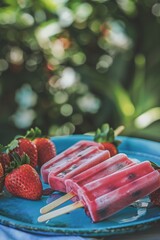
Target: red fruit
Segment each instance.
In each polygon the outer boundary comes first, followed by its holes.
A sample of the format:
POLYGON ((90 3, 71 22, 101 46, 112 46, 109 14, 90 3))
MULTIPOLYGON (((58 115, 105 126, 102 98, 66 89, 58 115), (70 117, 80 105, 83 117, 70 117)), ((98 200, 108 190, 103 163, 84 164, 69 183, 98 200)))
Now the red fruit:
POLYGON ((109 142, 102 142, 101 144, 103 145, 104 149, 109 151, 111 156, 113 156, 117 154, 118 152, 118 151, 115 145, 109 142))
POLYGON ((0 155, 0 163, 2 160, 6 169, 10 164, 11 160, 9 154, 1 152, 0 155))
POLYGON ((32 142, 36 145, 38 153, 38 166, 40 167, 45 163, 54 157, 55 157, 56 153, 56 149, 54 144, 50 139, 46 138, 42 138, 44 137, 40 138, 37 138, 32 142))
MULTIPOLYGON (((151 201, 153 205, 160 206, 160 188, 150 194, 149 196, 151 201)), ((152 162, 151 163, 151 164, 154 168, 156 170, 160 173, 160 170, 158 165, 152 162)))
POLYGON ((149 195, 151 196, 149 196, 152 203, 157 206, 160 206, 160 188, 158 189, 152 193, 149 195))
POLYGON ((4 164, 2 160, 0 160, 0 194, 2 192, 4 185, 4 177, 5 171, 4 164))
POLYGON ((118 152, 117 146, 121 143, 119 142, 121 141, 115 140, 115 136, 114 131, 112 128, 110 128, 109 124, 103 124, 100 130, 99 128, 98 128, 95 133, 94 140, 96 142, 101 143, 104 147, 104 149, 109 151, 111 156, 113 156, 117 154, 118 152))
POLYGON ((37 149, 35 145, 35 144, 31 141, 37 137, 39 137, 41 133, 41 131, 39 128, 35 127, 35 129, 31 128, 32 129, 28 130, 24 136, 16 136, 13 141, 4 148, 7 149, 7 152, 12 153, 16 152, 18 155, 22 156, 25 154, 27 154, 30 159, 30 165, 35 168, 37 165, 38 154, 37 153, 37 149))
POLYGON ((20 156, 24 156, 22 155, 27 154, 30 160, 30 165, 35 168, 37 165, 38 154, 37 153, 37 149, 35 145, 30 139, 24 138, 18 138, 20 139, 15 139, 8 145, 9 147, 9 151, 12 155, 13 152, 15 152, 20 156))
POLYGON ((5 178, 5 186, 8 191, 9 192, 13 195, 17 197, 20 197, 32 200, 38 200, 41 198, 42 194, 42 184, 39 176, 35 169, 30 165, 28 164, 24 164, 14 169, 9 173, 7 175, 5 178))

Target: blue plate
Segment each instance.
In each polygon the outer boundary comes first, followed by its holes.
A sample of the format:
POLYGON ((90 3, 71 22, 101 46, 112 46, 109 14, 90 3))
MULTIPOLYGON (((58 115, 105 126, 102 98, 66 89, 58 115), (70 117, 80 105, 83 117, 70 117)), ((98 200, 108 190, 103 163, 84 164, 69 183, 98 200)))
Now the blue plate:
MULTIPOLYGON (((156 207, 142 208, 138 208, 130 206, 104 221, 97 223, 92 223, 91 219, 86 215, 83 208, 74 211, 68 214, 52 219, 45 223, 38 223, 36 219, 40 216, 39 210, 50 200, 51 196, 43 196, 41 200, 37 201, 32 201, 14 197, 6 193, 4 193, 0 198, 0 223, 7 226, 29 232, 46 235, 77 235, 93 237, 96 236, 105 236, 128 233, 146 229, 152 226, 155 222, 160 221, 160 208, 156 207)), ((141 161, 150 160, 160 165, 160 143, 142 139, 127 137, 118 137, 122 142, 119 148, 119 152, 126 153, 129 157, 138 159, 141 161)), ((70 146, 81 139, 92 140, 92 136, 82 135, 71 135, 73 136, 56 137, 52 138, 56 146, 58 153, 70 146)), ((44 188, 48 188, 48 185, 44 183, 44 188)), ((64 204, 72 203, 70 201, 64 204)))

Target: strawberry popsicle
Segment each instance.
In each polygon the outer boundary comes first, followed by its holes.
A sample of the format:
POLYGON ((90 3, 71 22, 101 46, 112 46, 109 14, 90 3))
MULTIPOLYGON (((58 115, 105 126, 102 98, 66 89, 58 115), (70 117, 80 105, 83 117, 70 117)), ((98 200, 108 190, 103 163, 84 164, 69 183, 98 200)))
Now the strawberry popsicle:
POLYGON ((115 155, 115 156, 108 159, 104 150, 99 156, 97 155, 93 158, 92 159, 92 166, 94 161, 99 162, 99 157, 103 156, 107 159, 91 167, 90 166, 90 162, 88 166, 86 161, 85 166, 85 170, 78 174, 77 175, 77 170, 73 171, 69 171, 67 168, 68 174, 65 175, 63 179, 60 179, 51 172, 49 175, 49 182, 52 188, 57 189, 61 187, 61 192, 63 187, 65 186, 60 186, 65 184, 66 188, 65 191, 68 193, 45 206, 40 209, 40 212, 44 214, 45 213, 60 205, 68 200, 72 198, 72 201, 76 201, 79 200, 77 194, 80 187, 94 180, 104 177, 113 173, 125 167, 135 164, 133 161, 128 158, 126 154, 122 154, 122 153, 115 155))
POLYGON ((79 152, 75 158, 74 158, 69 162, 65 162, 59 166, 58 164, 58 169, 56 163, 49 174, 48 179, 49 184, 52 189, 57 190, 62 192, 66 192, 66 189, 65 180, 73 177, 80 173, 85 171, 87 169, 91 168, 91 167, 100 163, 104 161, 110 157, 110 153, 106 150, 102 150, 95 146, 93 146, 79 152))
POLYGON ((120 153, 96 165, 91 168, 89 168, 85 171, 71 178, 69 178, 65 181, 66 187, 66 192, 69 193, 73 193, 76 197, 74 200, 76 199, 77 200, 77 195, 78 189, 82 186, 86 185, 88 183, 101 178, 109 175, 119 170, 127 167, 133 164, 135 164, 132 160, 128 158, 126 154, 120 153))
POLYGON ((92 142, 94 141, 81 140, 59 154, 44 164, 41 168, 41 175, 45 183, 48 183, 48 176, 51 171, 55 168, 55 163, 56 165, 56 167, 61 165, 65 163, 69 163, 73 161, 73 159, 78 158, 81 151, 82 151, 92 146, 96 146, 101 149, 103 149, 103 147, 100 143, 92 142))
POLYGON ((50 212, 42 215, 38 219, 39 223, 50 219, 70 212, 78 208, 83 207, 85 208, 87 214, 91 217, 93 222, 98 222, 104 220, 133 203, 137 200, 142 198, 150 194, 156 190, 160 188, 160 173, 152 167, 149 161, 144 162, 136 164, 118 171, 105 177, 98 179, 87 184, 78 189, 79 201, 73 203, 64 207, 50 212))
POLYGON ((159 188, 160 188, 160 176, 159 172, 153 169, 149 161, 145 161, 145 162, 137 164, 127 168, 121 170, 103 178, 99 179, 89 183, 78 189, 78 195, 80 200, 83 204, 86 210, 86 213, 92 218, 93 222, 97 222, 105 219, 122 209, 128 206, 137 200, 149 194, 159 188))

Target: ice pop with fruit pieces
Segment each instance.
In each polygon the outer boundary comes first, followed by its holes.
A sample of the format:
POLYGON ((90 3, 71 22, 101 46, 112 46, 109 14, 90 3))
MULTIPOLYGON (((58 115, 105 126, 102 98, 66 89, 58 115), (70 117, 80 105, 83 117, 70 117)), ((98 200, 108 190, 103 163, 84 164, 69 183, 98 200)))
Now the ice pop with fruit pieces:
POLYGON ((94 147, 90 147, 85 150, 82 151, 77 154, 77 158, 76 156, 70 163, 68 162, 64 164, 61 164, 57 170, 56 166, 56 164, 50 173, 49 172, 48 180, 49 184, 52 189, 57 190, 61 192, 66 192, 66 189, 65 180, 73 177, 80 173, 85 171, 86 169, 90 168, 95 165, 102 162, 110 157, 110 155, 109 151, 105 150, 100 150, 99 148, 92 146, 94 147))
POLYGON ((72 146, 65 150, 61 153, 57 155, 53 158, 47 162, 43 165, 42 164, 41 170, 41 174, 42 178, 45 183, 48 183, 48 176, 49 174, 53 169, 57 168, 62 165, 69 164, 75 160, 73 159, 80 157, 80 152, 92 146, 94 146, 98 148, 103 149, 103 146, 99 143, 94 142, 92 141, 82 140, 72 145, 72 146))
MULTIPOLYGON (((75 164, 70 166, 71 167, 62 171, 64 172, 59 172, 59 174, 55 174, 55 171, 56 167, 55 165, 52 167, 53 162, 50 167, 50 162, 49 164, 50 172, 48 177, 48 181, 50 185, 53 189, 58 190, 64 192, 66 191, 65 186, 65 181, 66 179, 70 179, 77 175, 78 173, 83 171, 88 168, 90 168, 96 164, 100 162, 98 159, 96 161, 96 157, 90 160, 93 160, 89 162, 89 165, 86 161, 85 165, 83 165, 80 167, 79 167, 73 171, 72 169, 74 168, 75 164)), ((62 197, 50 204, 46 206, 41 209, 40 210, 41 213, 45 213, 56 207, 62 203, 66 201, 74 196, 75 195, 71 192, 66 195, 62 197)), ((121 133, 124 129, 124 126, 119 126, 118 128, 113 131, 115 137, 121 133)), ((98 147, 103 148, 104 146, 100 144, 99 143, 98 147)), ((74 144, 70 149, 74 148, 76 144, 75 145, 74 144)), ((41 170, 43 176, 43 173, 44 169, 41 170)), ((104 135, 108 134, 106 133, 108 132, 104 132, 104 135)), ((43 168, 47 167, 46 164, 43 168)), ((109 125, 107 125, 109 131, 109 125)), ((111 168, 113 172, 114 168, 111 168)), ((95 172, 94 173, 91 175, 95 175, 95 172)), ((67 150, 65 152, 67 155, 67 150)), ((96 168, 94 171, 97 171, 96 168)), ((117 166, 118 166, 117 164, 116 168, 117 170, 117 166)), ((94 141, 93 144, 95 145, 94 141)), ((107 158, 105 159, 108 159, 108 155, 107 158)), ((102 153, 103 155, 105 154, 103 153, 102 153)))
MULTIPOLYGON (((134 162, 128 158, 126 154, 125 154, 120 153, 92 167, 89 167, 84 171, 77 175, 75 174, 70 175, 70 177, 66 178, 65 179, 66 190, 67 194, 52 202, 40 209, 40 213, 45 213, 49 211, 63 203, 72 198, 73 202, 74 201, 78 200, 78 196, 77 194, 80 187, 94 180, 99 179, 103 177, 119 170, 132 164, 134 164, 134 162)), ((55 177, 51 172, 49 175, 49 182, 52 186, 52 183, 56 184, 55 177)), ((97 156, 94 157, 95 159, 99 156, 95 157, 97 156)))
MULTIPOLYGON (((108 150, 110 149, 105 149, 103 144, 99 142, 83 140, 81 140, 59 154, 46 163, 41 167, 41 176, 45 183, 48 183, 48 175, 56 163, 60 164, 58 165, 65 163, 63 162, 71 161, 79 152, 91 146, 96 146, 104 150, 108 150)), ((113 131, 113 129, 110 129, 108 124, 105 124, 108 126, 108 130, 112 130, 112 134, 111 135, 114 135, 114 137, 118 136, 124 129, 124 126, 120 126, 113 131)), ((105 132, 104 132, 103 134, 109 134, 105 132)), ((110 133, 109 135, 110 137, 110 133)))
POLYGON ((121 175, 122 172, 117 173, 108 179, 103 178, 104 182, 101 180, 102 185, 97 189, 96 183, 94 181, 95 189, 93 190, 93 184, 84 187, 87 189, 80 189, 78 193, 80 200, 85 207, 87 214, 92 218, 93 222, 101 221, 107 218, 122 209, 128 206, 137 200, 151 193, 156 189, 160 187, 160 175, 158 171, 149 169, 146 165, 142 166, 142 164, 131 167, 133 171, 128 174, 121 175), (108 183, 104 183, 107 180, 108 183), (108 188, 106 188, 106 184, 107 184, 108 188), (118 183, 116 184, 113 183, 118 183))
POLYGON ((128 206, 137 200, 144 197, 148 195, 160 187, 160 176, 159 172, 152 167, 149 161, 137 164, 125 169, 123 169, 101 179, 99 184, 99 179, 89 183, 84 186, 78 190, 79 197, 81 200, 65 207, 48 213, 43 215, 38 218, 38 221, 41 222, 46 221, 52 218, 74 210, 80 207, 84 207, 87 214, 91 217, 93 222, 98 222, 108 218, 109 217, 128 206))
POLYGON ((89 168, 85 171, 80 173, 80 174, 73 176, 75 177, 70 178, 65 181, 66 187, 66 192, 69 193, 69 192, 75 195, 77 195, 78 189, 82 186, 86 185, 88 183, 101 178, 109 175, 125 167, 127 167, 135 163, 133 161, 126 156, 128 155, 121 153, 118 154, 96 165, 91 168, 89 168))

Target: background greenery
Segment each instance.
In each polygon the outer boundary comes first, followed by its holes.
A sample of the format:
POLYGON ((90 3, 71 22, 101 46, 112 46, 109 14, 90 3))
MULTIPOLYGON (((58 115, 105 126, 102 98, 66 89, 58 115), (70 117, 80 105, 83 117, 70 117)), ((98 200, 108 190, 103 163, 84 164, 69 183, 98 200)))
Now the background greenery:
POLYGON ((37 126, 41 128, 44 134, 51 135, 62 135, 83 133, 93 131, 104 122, 108 122, 114 128, 121 124, 125 125, 124 135, 142 137, 160 141, 160 83, 160 2, 151 0, 116 0, 94 0, 90 1, 70 0, 41 0, 37 1, 25 0, 1 0, 0 5, 0 125, 0 135, 1 143, 6 144, 14 135, 21 134, 31 127, 37 126))

